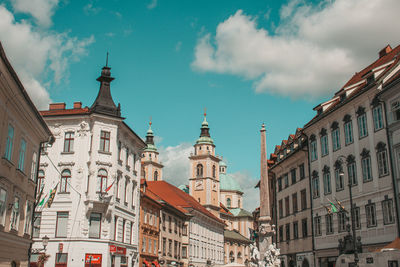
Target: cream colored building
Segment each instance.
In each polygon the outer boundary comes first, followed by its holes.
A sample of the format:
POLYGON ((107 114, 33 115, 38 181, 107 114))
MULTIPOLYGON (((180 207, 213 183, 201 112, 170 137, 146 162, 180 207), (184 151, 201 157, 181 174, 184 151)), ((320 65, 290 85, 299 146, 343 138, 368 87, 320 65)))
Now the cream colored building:
POLYGON ((356 234, 361 237, 362 246, 364 251, 373 250, 390 242, 397 237, 397 232, 394 195, 393 173, 389 161, 389 146, 383 105, 376 97, 384 83, 399 69, 397 55, 400 51, 400 45, 394 49, 387 45, 379 54, 379 58, 375 62, 356 74, 336 93, 332 99, 321 104, 314 108, 318 113, 304 128, 304 133, 308 136, 312 197, 315 250, 315 257, 317 266, 333 266, 339 253, 338 248, 338 240, 347 234, 346 227, 347 222, 345 213, 327 213, 325 206, 329 207, 329 201, 335 201, 336 197, 350 211, 348 181, 351 180, 355 216, 356 234), (339 175, 342 169, 345 176, 339 175))
POLYGON ((52 134, 29 97, 18 77, 7 58, 0 43, 0 111, 1 115, 0 124, 0 235, 0 266, 28 266, 28 261, 32 235, 32 221, 36 195, 35 191, 36 187, 37 169, 39 162, 39 151, 42 143, 50 141, 52 134))

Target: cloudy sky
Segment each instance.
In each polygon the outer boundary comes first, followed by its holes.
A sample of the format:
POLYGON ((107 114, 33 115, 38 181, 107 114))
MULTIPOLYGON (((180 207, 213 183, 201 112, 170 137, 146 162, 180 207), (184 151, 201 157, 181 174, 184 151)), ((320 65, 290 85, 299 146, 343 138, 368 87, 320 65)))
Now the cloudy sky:
POLYGON ((97 95, 98 87, 96 80, 105 61, 106 51, 110 53, 109 63, 115 80, 112 84, 112 92, 115 102, 120 102, 127 122, 140 136, 144 137, 150 116, 165 167, 165 179, 177 185, 188 182, 188 157, 199 134, 203 110, 207 108, 208 118, 217 153, 223 156, 229 166, 229 170, 242 186, 246 194, 245 207, 251 210, 258 206, 257 192, 254 188, 259 176, 259 130, 263 121, 267 126, 267 142, 269 152, 298 127, 302 127, 314 114, 312 108, 341 88, 352 75, 377 58, 378 51, 386 45, 397 46, 400 42, 398 33, 400 0, 374 0, 280 1, 204 0, 200 1, 156 0, 125 1, 120 0, 2 0, 0 4, 0 39, 13 65, 31 97, 40 109, 46 108, 49 102, 66 102, 70 108, 75 100, 90 106, 97 95))

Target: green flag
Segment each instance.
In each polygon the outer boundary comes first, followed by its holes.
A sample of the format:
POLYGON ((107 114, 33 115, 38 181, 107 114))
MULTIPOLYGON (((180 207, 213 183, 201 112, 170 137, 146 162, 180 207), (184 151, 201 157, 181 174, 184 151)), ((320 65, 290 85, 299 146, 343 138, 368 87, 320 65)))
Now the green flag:
POLYGON ((329 200, 331 206, 331 210, 333 213, 337 213, 338 212, 337 208, 334 203, 331 203, 333 202, 329 200))

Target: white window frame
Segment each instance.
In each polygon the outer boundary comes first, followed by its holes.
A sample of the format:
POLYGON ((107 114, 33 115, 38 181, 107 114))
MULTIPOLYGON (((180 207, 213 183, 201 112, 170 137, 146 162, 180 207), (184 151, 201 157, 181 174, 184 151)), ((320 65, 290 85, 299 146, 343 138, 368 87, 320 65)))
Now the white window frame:
POLYGON ((393 206, 393 200, 391 199, 386 199, 382 201, 382 205, 383 219, 384 225, 391 224, 393 224, 395 221, 395 216, 393 206))
POLYGON ((377 160, 379 177, 381 177, 386 175, 389 173, 389 169, 387 157, 387 150, 385 149, 381 151, 378 151, 377 154, 377 160))
POLYGON ((369 228, 371 227, 375 227, 377 226, 377 222, 376 213, 375 203, 370 203, 365 206, 366 214, 367 227, 369 228))
POLYGON ((8 198, 7 190, 3 189, 5 188, 0 187, 0 225, 5 225, 6 212, 7 208, 7 196, 8 198))
POLYGON ((344 190, 344 178, 341 174, 340 176, 340 169, 335 169, 335 178, 336 192, 344 190))

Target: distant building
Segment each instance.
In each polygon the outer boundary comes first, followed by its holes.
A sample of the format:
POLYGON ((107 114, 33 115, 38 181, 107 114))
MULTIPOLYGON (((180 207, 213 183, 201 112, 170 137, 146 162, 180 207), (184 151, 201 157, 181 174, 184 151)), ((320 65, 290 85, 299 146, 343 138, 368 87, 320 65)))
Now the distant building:
MULTIPOLYGON (((66 109, 65 103, 51 104, 49 110, 40 112, 57 140, 52 146, 48 146, 41 156, 41 163, 39 169, 39 190, 43 190, 43 198, 48 198, 51 190, 56 192, 54 200, 51 206, 45 204, 36 208, 34 239, 34 249, 42 248, 41 239, 45 236, 50 238, 46 253, 51 255, 45 266, 130 266, 138 266, 138 245, 140 185, 141 167, 140 160, 145 144, 125 122, 120 111, 120 105, 116 106, 111 96, 110 85, 112 79, 110 69, 107 65, 102 70, 99 78, 100 88, 96 99, 91 107, 82 107, 81 102, 75 102, 72 109, 66 109)), ((32 256, 32 263, 37 259, 38 253, 32 256)))
POLYGON ((28 266, 29 253, 32 235, 32 221, 34 206, 36 202, 36 193, 35 193, 40 150, 42 144, 50 141, 53 137, 48 127, 32 102, 7 58, 0 42, 0 111, 1 115, 0 124, 0 236, 0 266, 28 266))

